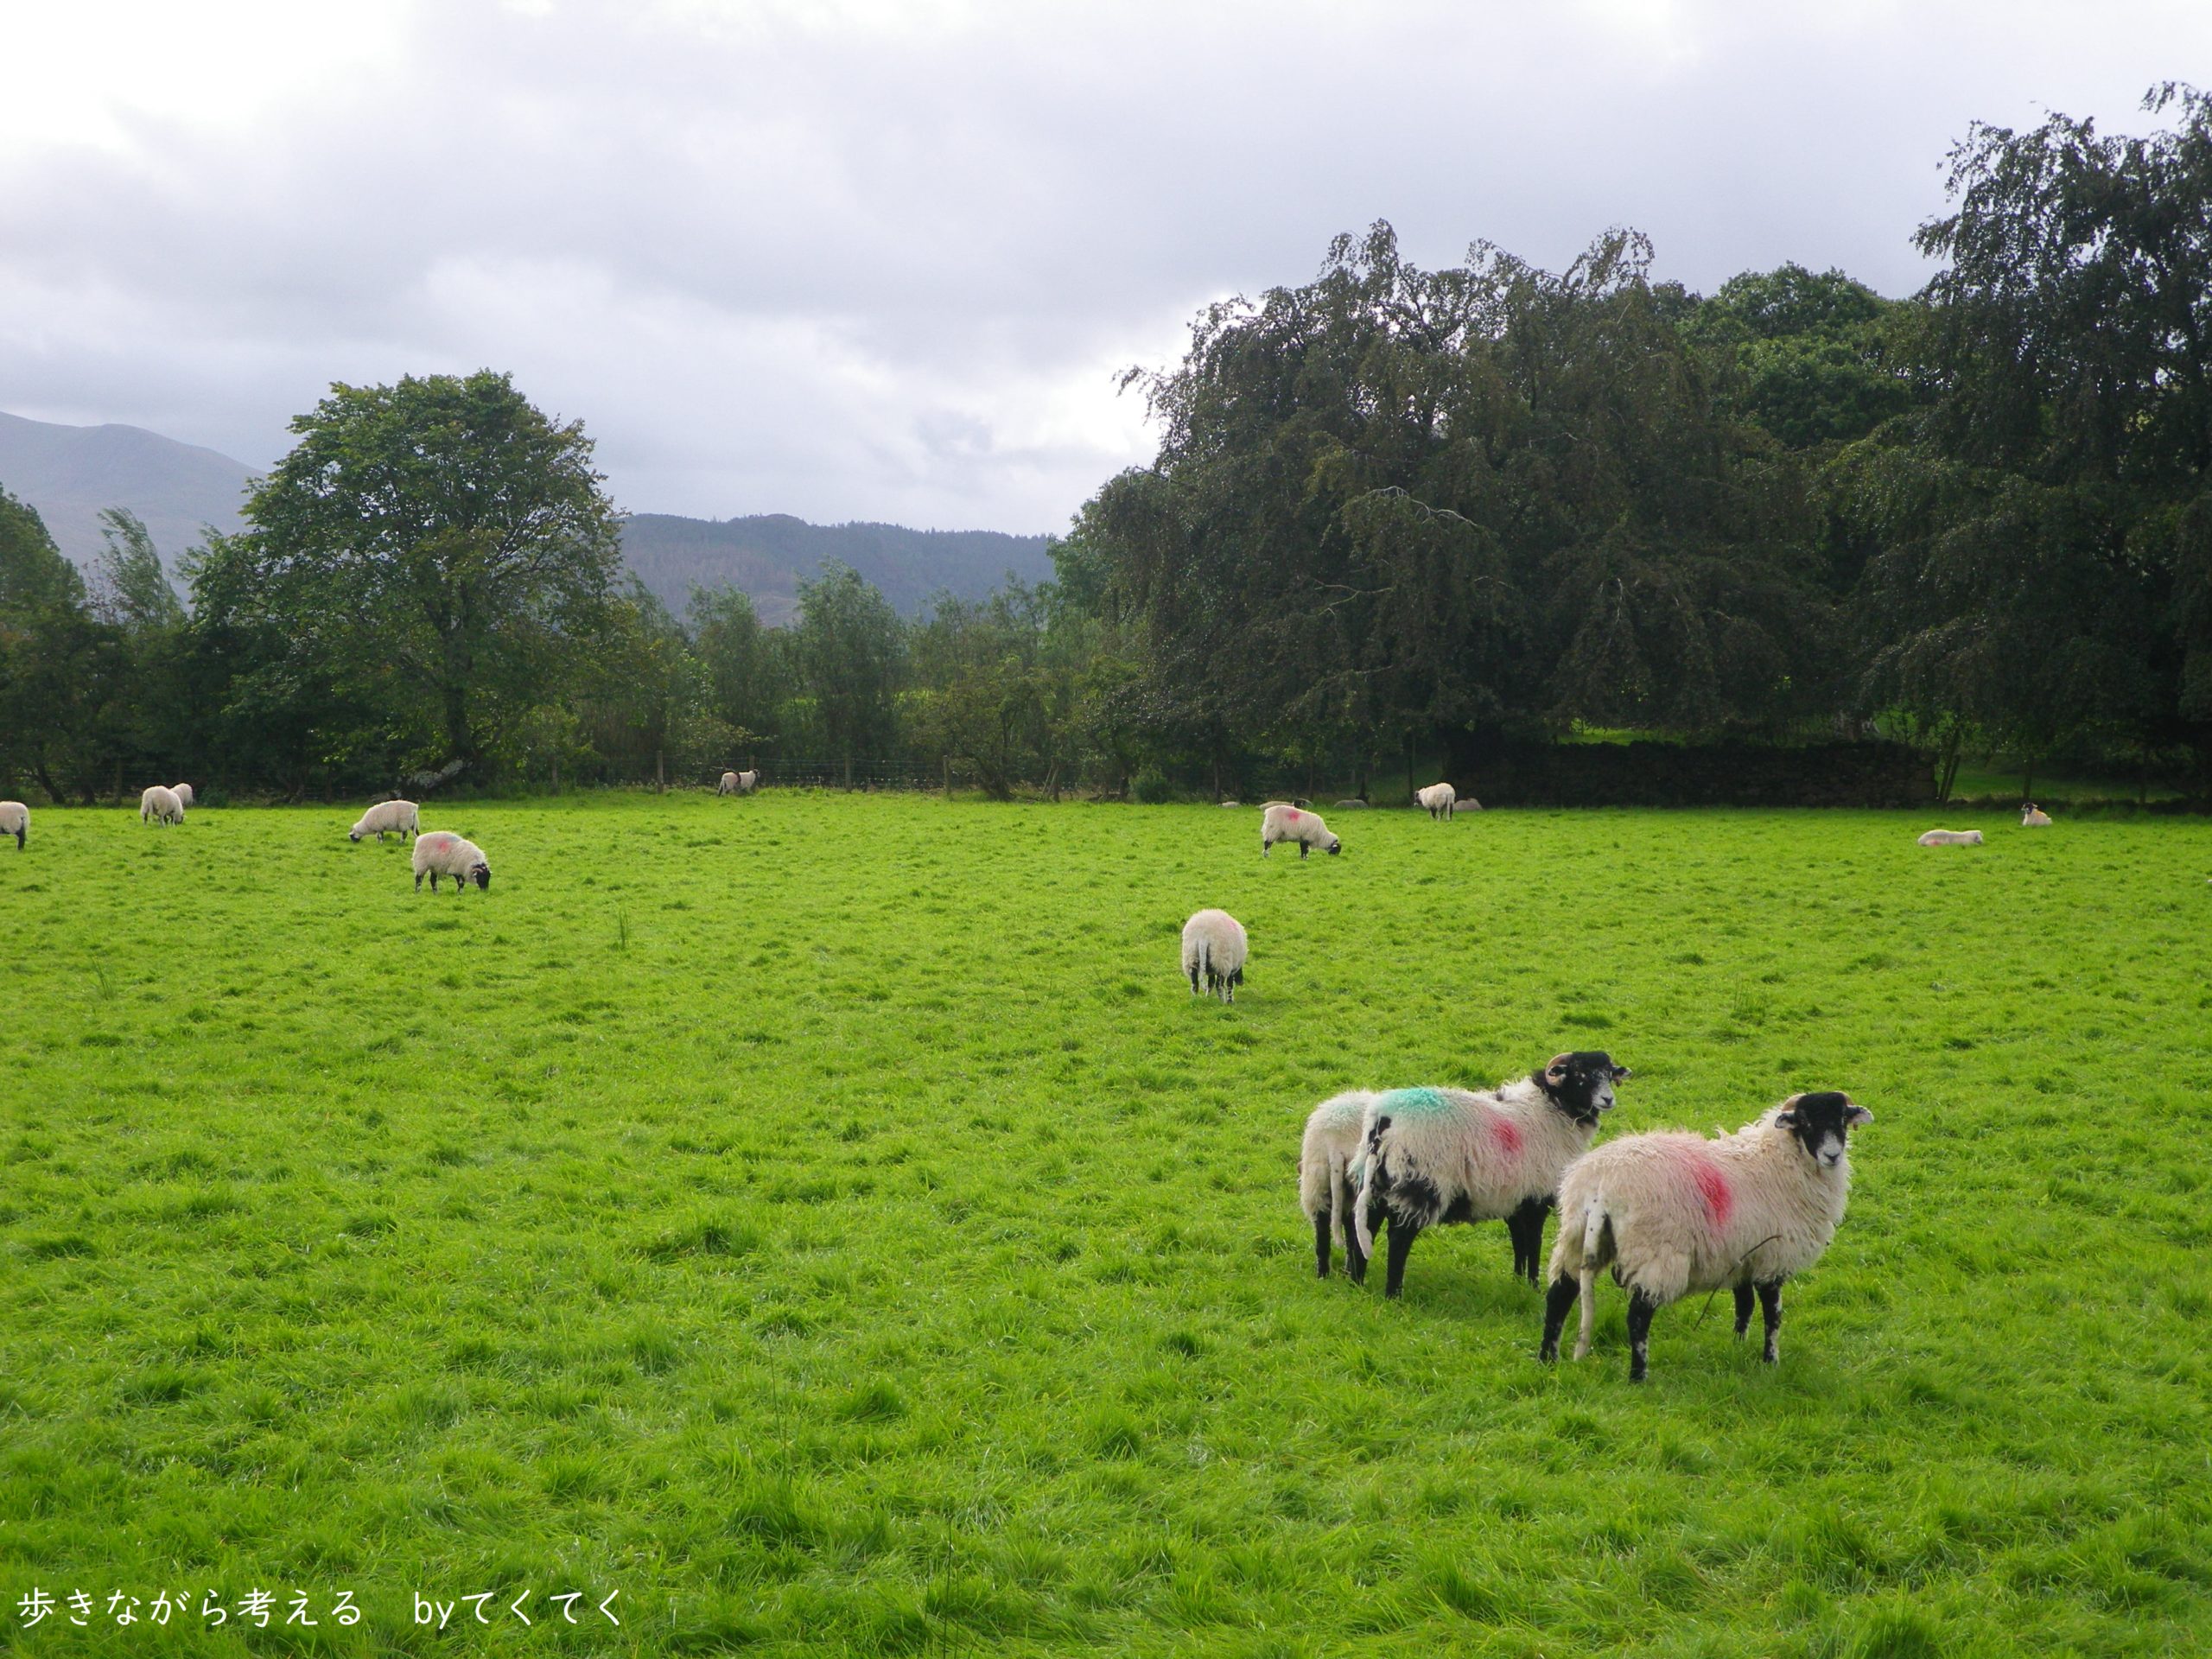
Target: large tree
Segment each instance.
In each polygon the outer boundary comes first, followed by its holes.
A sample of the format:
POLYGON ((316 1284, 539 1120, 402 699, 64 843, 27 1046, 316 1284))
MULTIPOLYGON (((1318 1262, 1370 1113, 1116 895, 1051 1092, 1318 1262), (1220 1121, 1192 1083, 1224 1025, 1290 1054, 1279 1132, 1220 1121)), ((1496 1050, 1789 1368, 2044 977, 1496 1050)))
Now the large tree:
POLYGON ((249 499, 245 548, 257 566, 262 604, 296 652, 376 711, 379 724, 416 732, 418 742, 474 766, 499 740, 501 727, 544 703, 556 683, 575 674, 583 642, 601 626, 619 561, 618 524, 580 423, 556 423, 531 404, 505 375, 485 371, 467 376, 408 377, 391 387, 335 385, 314 411, 291 423, 299 442, 249 499))
POLYGON ((800 613, 792 644, 800 675, 832 755, 842 762, 846 784, 851 783, 853 761, 859 755, 888 752, 896 731, 895 697, 905 671, 906 636, 901 621, 879 590, 843 563, 830 560, 818 578, 799 582, 800 613))

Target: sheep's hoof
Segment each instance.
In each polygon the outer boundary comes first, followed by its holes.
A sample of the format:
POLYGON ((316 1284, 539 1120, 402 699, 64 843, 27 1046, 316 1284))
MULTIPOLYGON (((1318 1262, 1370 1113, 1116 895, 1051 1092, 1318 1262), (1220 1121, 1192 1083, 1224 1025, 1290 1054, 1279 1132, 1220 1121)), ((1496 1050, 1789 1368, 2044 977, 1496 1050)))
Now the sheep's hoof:
POLYGON ((1571 1357, 1574 1361, 1579 1362, 1586 1358, 1589 1351, 1590 1344, 1586 1341, 1578 1341, 1571 1357))

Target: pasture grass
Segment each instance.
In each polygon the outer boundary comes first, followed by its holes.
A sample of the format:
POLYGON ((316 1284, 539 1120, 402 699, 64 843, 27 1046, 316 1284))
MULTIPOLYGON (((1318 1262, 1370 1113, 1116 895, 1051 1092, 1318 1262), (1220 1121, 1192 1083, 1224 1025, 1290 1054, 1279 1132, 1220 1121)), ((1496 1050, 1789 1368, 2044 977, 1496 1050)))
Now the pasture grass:
POLYGON ((27 852, 1 847, 0 1629, 21 1652, 1462 1654, 1817 1656, 2201 1654, 2212 1624, 2212 1514, 2207 825, 2125 819, 1993 831, 1982 849, 1919 849, 1920 816, 1837 812, 1341 813, 1344 858, 1258 857, 1255 812, 766 793, 461 804, 425 813, 488 850, 490 893, 413 893, 404 846, 347 843, 348 810, 203 810, 163 832, 123 811, 38 810, 27 852), (1841 1086, 1869 1105, 1851 1212, 1827 1262, 1790 1288, 1778 1369, 1689 1301, 1659 1316, 1648 1386, 1628 1386, 1621 1299, 1608 1286, 1592 1360, 1538 1367, 1539 1308, 1496 1224, 1425 1237, 1399 1304, 1314 1274, 1294 1173, 1304 1113, 1343 1086, 1494 1082, 1566 1047, 1606 1047, 1637 1070, 1610 1129, 1740 1123, 1792 1089, 1841 1086), (1175 972, 1179 923, 1209 903, 1245 920, 1255 957, 1235 1007, 1193 1001, 1175 972), (107 1598, 169 1592, 195 1610, 163 1629, 115 1624, 107 1598), (413 1605, 492 1592, 492 1625, 418 1626, 413 1605), (34 1586, 98 1604, 26 1629, 19 1602, 34 1586), (276 1598, 266 1630, 235 1611, 255 1588, 276 1598), (212 1631, 195 1614, 210 1589, 232 1610, 212 1631), (574 1628, 543 1598, 582 1589, 574 1628))

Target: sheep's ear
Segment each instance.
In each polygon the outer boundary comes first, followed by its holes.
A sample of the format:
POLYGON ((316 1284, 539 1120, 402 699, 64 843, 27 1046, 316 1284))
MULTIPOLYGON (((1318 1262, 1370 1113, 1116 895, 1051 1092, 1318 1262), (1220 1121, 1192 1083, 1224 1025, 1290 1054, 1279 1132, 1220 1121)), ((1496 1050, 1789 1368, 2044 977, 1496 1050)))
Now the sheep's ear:
POLYGON ((1844 1119, 1847 1128, 1854 1128, 1873 1121, 1873 1115, 1871 1110, 1853 1101, 1847 1103, 1844 1119))
POLYGON ((1627 1080, 1634 1075, 1631 1070, 1624 1065, 1615 1065, 1612 1069, 1612 1075, 1615 1081, 1627 1080))
POLYGON ((1777 1126, 1795 1128, 1800 1122, 1796 1109, 1804 1096, 1800 1092, 1789 1096, 1782 1104, 1782 1109, 1777 1115, 1774 1121, 1777 1126))
POLYGON ((1545 1070, 1545 1076, 1548 1080, 1556 1083, 1563 1080, 1567 1073, 1567 1069, 1571 1058, 1569 1054, 1562 1053, 1554 1057, 1548 1063, 1545 1070))

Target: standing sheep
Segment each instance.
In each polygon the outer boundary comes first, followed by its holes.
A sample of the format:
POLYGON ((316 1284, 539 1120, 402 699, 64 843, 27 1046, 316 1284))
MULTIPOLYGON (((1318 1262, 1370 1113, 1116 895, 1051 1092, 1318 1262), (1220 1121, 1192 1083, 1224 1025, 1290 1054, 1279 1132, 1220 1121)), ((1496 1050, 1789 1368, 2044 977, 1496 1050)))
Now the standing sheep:
POLYGON ((185 806, 175 791, 166 786, 153 785, 142 792, 141 821, 165 824, 183 823, 185 806))
POLYGON ((1301 1147, 1300 1178, 1301 1209, 1313 1224, 1318 1275, 1328 1277, 1332 1234, 1342 1238, 1349 1274, 1356 1282, 1363 1280, 1365 1259, 1359 1248, 1354 1224, 1357 1166, 1365 1113, 1376 1096, 1372 1090, 1351 1090, 1336 1095, 1315 1108, 1306 1122, 1301 1147))
POLYGON ((1298 843, 1301 860, 1317 847, 1334 856, 1341 852, 1341 840, 1327 830, 1322 819, 1314 813, 1282 804, 1272 804, 1263 810, 1262 851, 1265 857, 1278 841, 1298 843))
POLYGON ((2022 827, 2049 827, 2052 823, 2051 817, 2031 803, 2025 803, 2023 807, 2022 827))
POLYGON ((185 809, 190 809, 195 805, 195 796, 192 786, 187 783, 179 783, 172 787, 185 809))
POLYGON ((419 810, 416 804, 404 799, 392 799, 376 804, 368 808, 349 831, 349 840, 356 842, 372 833, 380 843, 387 833, 401 833, 404 838, 410 835, 420 837, 419 810))
POLYGON ((1538 1284, 1544 1221, 1564 1168, 1588 1147, 1603 1114, 1615 1104, 1614 1084, 1631 1075, 1603 1051, 1558 1054, 1541 1070, 1486 1093, 1434 1087, 1398 1090, 1378 1096, 1370 1106, 1363 1131, 1359 1192, 1354 1212, 1357 1253, 1352 1276, 1362 1280, 1378 1213, 1390 1221, 1385 1295, 1400 1294, 1408 1251, 1420 1231, 1437 1224, 1505 1219, 1513 1248, 1515 1274, 1538 1284))
POLYGON ((1982 831, 1978 830, 1958 831, 1944 830, 1931 830, 1917 836, 1917 844, 1924 847, 1983 845, 1982 831))
POLYGON ((432 891, 435 892, 440 874, 452 877, 457 893, 473 880, 480 889, 488 889, 491 874, 486 856, 473 842, 452 832, 438 831, 417 836, 412 855, 415 889, 419 892, 425 874, 429 876, 432 891))
POLYGON ((0 801, 0 837, 11 835, 16 838, 19 851, 22 850, 27 838, 29 812, 26 804, 15 801, 0 801))
POLYGON ((1182 973, 1189 979, 1193 995, 1200 994, 1202 981, 1205 994, 1217 995, 1225 1004, 1233 1002, 1235 988, 1241 984, 1249 947, 1243 926, 1224 910, 1210 908, 1198 911, 1187 919, 1181 934, 1182 973))
POLYGON ((1594 1150, 1569 1166, 1560 1185, 1560 1227, 1552 1259, 1540 1358, 1553 1363, 1566 1317, 1580 1296, 1585 1304, 1575 1358, 1586 1355, 1594 1327, 1594 1275, 1607 1264, 1630 1294, 1630 1381, 1646 1378, 1649 1326, 1656 1310, 1690 1293, 1733 1287, 1738 1336, 1747 1331, 1755 1292, 1764 1313, 1765 1362, 1777 1362, 1782 1283, 1821 1259, 1844 1214, 1850 1181, 1848 1133, 1873 1116, 1840 1091, 1799 1093, 1735 1134, 1711 1140, 1683 1133, 1657 1132, 1626 1136, 1594 1150))
POLYGON ((717 787, 717 793, 745 795, 753 792, 758 788, 760 774, 757 769, 742 772, 725 771, 717 787))
POLYGON ((1440 782, 1418 791, 1416 798, 1420 804, 1427 810, 1432 820, 1450 818, 1454 815, 1457 793, 1452 785, 1445 782, 1440 782))

